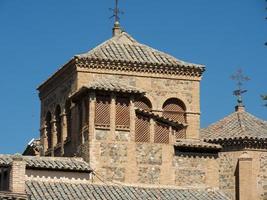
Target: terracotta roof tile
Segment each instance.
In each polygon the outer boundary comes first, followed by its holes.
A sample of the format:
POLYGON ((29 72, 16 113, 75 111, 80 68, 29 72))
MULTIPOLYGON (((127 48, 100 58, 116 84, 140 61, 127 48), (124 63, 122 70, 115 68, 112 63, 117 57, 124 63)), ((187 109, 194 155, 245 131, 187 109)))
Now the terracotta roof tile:
POLYGON ((256 117, 245 111, 236 111, 223 119, 213 124, 208 127, 201 130, 201 137, 206 140, 232 139, 252 138, 255 139, 267 139, 267 122, 256 117))
POLYGON ((26 191, 28 195, 30 195, 32 200, 40 200, 38 199, 47 200, 55 199, 62 200, 69 200, 76 199, 85 200, 89 199, 102 200, 106 199, 115 200, 128 200, 138 199, 149 200, 163 199, 167 200, 180 199, 211 200, 217 199, 218 200, 229 200, 222 191, 214 189, 190 189, 160 188, 162 187, 152 188, 126 186, 104 185, 90 184, 82 183, 84 184, 79 184, 60 182, 50 182, 30 181, 26 181, 26 191))
POLYGON ((110 91, 115 92, 129 93, 140 94, 145 94, 145 91, 136 87, 129 85, 122 81, 114 78, 102 78, 100 79, 94 80, 94 81, 88 84, 83 86, 77 91, 70 95, 70 98, 74 98, 80 94, 88 90, 110 91))
POLYGON ((9 192, 0 191, 0 199, 3 200, 26 200, 28 199, 28 195, 24 194, 13 193, 9 192))
MULTIPOLYGON (((38 168, 45 169, 60 170, 75 171, 79 171, 90 172, 91 170, 87 162, 82 161, 82 159, 78 158, 55 157, 49 157, 29 156, 23 156, 23 159, 26 163, 26 167, 29 168, 38 168)), ((9 166, 11 163, 13 159, 14 155, 1 155, 0 153, 0 166, 9 166)))
POLYGON ((172 56, 162 52, 154 49, 146 45, 142 44, 138 42, 128 34, 125 31, 120 34, 115 36, 101 44, 95 48, 86 53, 75 56, 78 58, 95 59, 105 60, 133 62, 134 63, 155 64, 160 65, 183 66, 203 68, 203 71, 205 66, 186 62, 179 60, 172 56))
POLYGON ((222 148, 221 145, 205 142, 203 140, 191 139, 180 139, 176 141, 175 146, 180 147, 198 148, 211 149, 218 149, 218 150, 222 148))
POLYGON ((186 127, 187 125, 188 124, 178 122, 173 120, 169 118, 164 117, 149 111, 144 110, 139 108, 136 108, 135 110, 137 114, 139 114, 150 117, 165 123, 175 127, 186 127))
POLYGON ((119 92, 136 93, 144 93, 144 91, 143 90, 127 84, 124 82, 120 80, 118 80, 114 78, 101 78, 103 79, 98 79, 89 84, 84 86, 85 87, 89 89, 98 90, 114 91, 119 92))

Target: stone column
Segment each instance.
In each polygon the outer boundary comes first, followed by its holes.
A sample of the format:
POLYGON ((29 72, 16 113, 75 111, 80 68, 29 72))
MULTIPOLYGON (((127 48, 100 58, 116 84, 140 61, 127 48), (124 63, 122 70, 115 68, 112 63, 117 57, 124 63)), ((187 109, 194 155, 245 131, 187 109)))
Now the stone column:
POLYGON ((171 144, 175 144, 176 140, 174 133, 173 135, 173 130, 172 126, 169 126, 169 143, 171 144))
POLYGON ((87 140, 88 148, 88 155, 82 155, 86 162, 88 162, 92 169, 96 169, 97 167, 97 161, 96 154, 97 148, 95 142, 95 112, 96 100, 96 96, 95 92, 91 92, 89 95, 89 106, 88 111, 89 113, 88 126, 89 131, 88 132, 88 142, 87 140))
POLYGON ((150 118, 150 142, 153 143, 154 143, 155 128, 156 123, 155 122, 153 118, 150 118))
POLYGON ((116 124, 116 96, 113 92, 111 95, 110 115, 110 125, 111 139, 114 140, 115 140, 115 136, 116 124))
POLYGON ((252 196, 252 187, 257 183, 253 183, 252 180, 252 157, 246 152, 245 152, 239 157, 238 162, 238 184, 239 184, 237 188, 238 188, 237 194, 238 198, 236 199, 241 200, 250 200, 254 199, 252 196))
POLYGON ((21 155, 15 155, 13 158, 13 160, 11 166, 10 176, 9 183, 9 188, 12 193, 20 193, 24 194, 25 192, 25 178, 26 164, 21 155))
POLYGON ((45 123, 41 126, 40 130, 41 140, 41 144, 42 148, 40 154, 43 156, 45 156, 45 152, 48 150, 48 144, 47 129, 47 125, 46 127, 45 123))
POLYGON ((71 103, 70 112, 71 112, 71 116, 72 118, 70 124, 71 122, 71 132, 69 136, 71 140, 72 153, 75 154, 76 154, 75 150, 74 149, 76 148, 77 144, 76 138, 77 134, 78 121, 78 117, 77 106, 75 103, 71 103))
POLYGON ((135 141, 135 117, 136 117, 134 105, 134 98, 132 95, 130 98, 130 139, 131 141, 135 141))
POLYGON ((61 156, 65 155, 64 154, 64 143, 67 138, 67 118, 65 110, 63 110, 63 111, 60 117, 61 117, 61 156))
POLYGON ((95 138, 95 134, 94 136, 95 130, 95 111, 96 97, 95 92, 91 92, 89 95, 89 111, 88 109, 89 115, 89 123, 88 121, 89 127, 89 134, 88 138, 90 138, 87 140, 91 141, 95 138))
POLYGON ((54 115, 52 116, 51 125, 51 154, 52 158, 54 155, 54 151, 55 147, 57 144, 57 135, 56 120, 54 115))

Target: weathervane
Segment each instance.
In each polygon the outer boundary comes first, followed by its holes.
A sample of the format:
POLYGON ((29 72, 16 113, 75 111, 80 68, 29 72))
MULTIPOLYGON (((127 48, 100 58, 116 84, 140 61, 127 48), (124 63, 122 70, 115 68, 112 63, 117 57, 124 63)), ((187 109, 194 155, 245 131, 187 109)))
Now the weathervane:
POLYGON ((118 6, 118 0, 115 0, 115 8, 114 9, 110 8, 110 9, 113 13, 113 15, 109 18, 115 18, 115 24, 117 22, 118 23, 120 19, 119 15, 122 14, 124 14, 124 12, 119 9, 118 6))
POLYGON ((249 81, 251 79, 247 76, 245 76, 244 77, 243 72, 240 68, 239 70, 237 70, 236 74, 232 75, 231 78, 233 80, 237 81, 237 90, 235 90, 233 91, 233 95, 237 97, 238 106, 243 106, 242 95, 243 94, 247 92, 247 90, 245 90, 242 88, 245 81, 249 81))

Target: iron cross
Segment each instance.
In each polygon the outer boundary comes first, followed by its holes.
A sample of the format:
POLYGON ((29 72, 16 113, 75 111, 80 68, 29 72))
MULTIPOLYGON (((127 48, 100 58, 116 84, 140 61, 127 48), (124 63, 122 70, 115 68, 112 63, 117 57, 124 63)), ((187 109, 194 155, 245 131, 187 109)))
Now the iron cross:
POLYGON ((115 0, 115 8, 114 9, 110 8, 111 11, 113 11, 113 16, 109 17, 112 18, 114 17, 115 18, 115 22, 119 22, 120 18, 119 16, 120 14, 124 14, 124 12, 119 9, 118 6, 118 0, 115 0))
POLYGON ((248 90, 244 90, 243 87, 244 82, 248 81, 251 79, 247 76, 244 76, 243 72, 240 68, 239 70, 237 70, 236 74, 232 75, 231 78, 232 80, 237 81, 237 91, 236 89, 233 93, 233 95, 237 97, 238 104, 241 105, 242 105, 243 101, 242 100, 242 94, 246 93, 247 91, 248 90))

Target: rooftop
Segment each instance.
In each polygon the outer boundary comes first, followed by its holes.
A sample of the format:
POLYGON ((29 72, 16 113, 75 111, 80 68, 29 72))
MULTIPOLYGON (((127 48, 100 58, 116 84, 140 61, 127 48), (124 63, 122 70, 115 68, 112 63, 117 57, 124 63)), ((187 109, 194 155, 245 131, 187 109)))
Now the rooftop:
MULTIPOLYGON (((30 168, 47 169, 54 170, 73 171, 86 172, 90 172, 91 170, 88 164, 80 158, 76 158, 56 157, 49 157, 29 156, 21 156, 22 158, 26 163, 26 168, 30 168)), ((0 166, 10 166, 13 160, 13 158, 17 156, 18 155, 6 155, 0 154, 0 166)))
POLYGON ((188 148, 203 149, 215 149, 219 150, 223 147, 219 146, 221 145, 209 143, 202 141, 204 140, 192 139, 180 139, 176 141, 175 146, 178 147, 188 148))
POLYGON ((162 65, 166 65, 178 67, 189 67, 198 68, 204 71, 204 66, 202 65, 190 63, 179 60, 174 57, 170 55, 152 48, 146 45, 142 44, 138 42, 132 37, 127 33, 120 30, 118 33, 114 34, 112 38, 108 40, 91 50, 85 53, 75 56, 76 58, 85 59, 112 61, 128 62, 135 63, 149 64, 162 65))
POLYGON ((26 181, 26 192, 31 198, 29 199, 35 200, 39 199, 46 200, 54 199, 63 200, 67 200, 78 199, 83 200, 92 199, 107 200, 105 199, 116 200, 125 200, 129 199, 130 200, 135 199, 142 200, 155 200, 160 199, 169 200, 178 199, 213 200, 226 200, 228 199, 221 191, 213 189, 190 189, 160 188, 162 187, 154 188, 137 187, 131 186, 110 185, 84 184, 86 183, 77 184, 61 182, 52 182, 30 181, 26 181))
POLYGON ((228 116, 217 122, 216 122, 208 127, 201 130, 201 137, 206 141, 212 141, 230 139, 267 139, 267 121, 262 120, 245 111, 244 107, 237 107, 236 111, 228 116))

